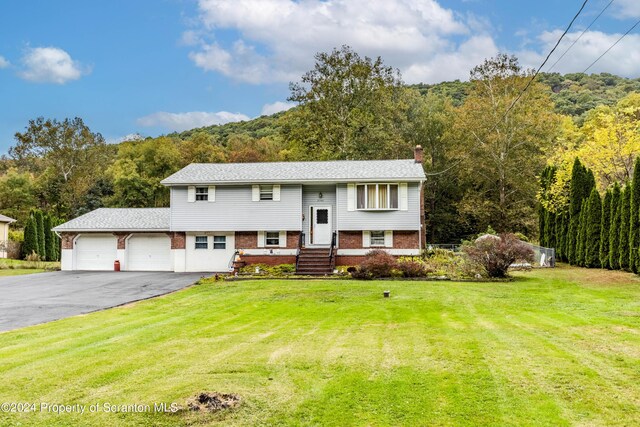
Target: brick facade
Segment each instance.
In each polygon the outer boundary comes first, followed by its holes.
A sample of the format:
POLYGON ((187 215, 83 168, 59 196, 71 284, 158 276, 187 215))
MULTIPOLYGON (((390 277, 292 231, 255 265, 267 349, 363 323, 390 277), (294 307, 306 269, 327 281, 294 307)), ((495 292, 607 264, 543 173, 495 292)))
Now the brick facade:
POLYGON ((420 233, 417 231, 393 231, 393 249, 418 249, 420 242, 420 233))
POLYGON ((171 249, 185 249, 186 247, 186 233, 182 232, 174 232, 172 233, 166 233, 170 236, 171 240, 171 249))
MULTIPOLYGON (((258 231, 236 231, 235 234, 235 247, 238 249, 258 249, 258 231)), ((286 246, 287 249, 296 249, 298 246, 300 231, 287 231, 286 246)), ((279 248, 284 249, 283 246, 279 248)))
POLYGON ((241 259, 249 265, 259 263, 270 265, 289 264, 295 264, 296 260, 296 255, 242 255, 241 259))
POLYGON ((130 233, 113 233, 117 238, 117 249, 125 249, 126 247, 126 240, 129 235, 130 237, 130 233))
POLYGON ((339 234, 338 245, 340 249, 362 249, 362 231, 340 231, 339 234))
POLYGON ((73 241, 77 235, 76 233, 61 233, 61 248, 64 249, 73 249, 73 241))

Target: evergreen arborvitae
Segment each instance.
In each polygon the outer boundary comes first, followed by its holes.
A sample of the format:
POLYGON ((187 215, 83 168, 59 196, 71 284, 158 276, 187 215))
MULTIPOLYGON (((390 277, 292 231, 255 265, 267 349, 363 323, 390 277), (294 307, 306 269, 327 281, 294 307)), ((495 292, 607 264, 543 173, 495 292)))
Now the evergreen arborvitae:
POLYGON ((43 214, 41 210, 36 210, 34 216, 36 222, 38 241, 38 254, 42 260, 46 259, 46 247, 44 227, 44 223, 43 214))
POLYGON ((601 223, 600 243, 599 252, 600 266, 607 269, 611 268, 609 261, 609 242, 611 222, 611 206, 612 192, 609 188, 605 194, 604 201, 602 206, 601 223))
POLYGON ((585 266, 591 268, 599 267, 600 265, 599 251, 600 247, 601 224, 602 216, 602 202, 599 194, 596 188, 593 188, 587 204, 586 223, 586 237, 584 242, 585 260, 585 266))
POLYGON ((575 261, 576 265, 581 266, 585 266, 585 243, 587 236, 587 221, 588 203, 588 199, 582 202, 582 207, 579 218, 577 240, 575 254, 575 261))
POLYGON ((545 231, 546 247, 552 248, 556 248, 556 236, 555 232, 556 222, 556 214, 552 212, 547 211, 547 214, 545 220, 545 231))
POLYGON ((34 217, 30 215, 26 222, 24 229, 24 239, 22 247, 22 254, 23 258, 25 258, 33 253, 37 253, 38 248, 37 241, 37 232, 34 217))
POLYGON ((629 230, 630 258, 629 262, 631 270, 635 273, 640 272, 640 256, 639 252, 640 248, 640 156, 637 156, 635 163, 631 187, 630 206, 630 228, 629 230))
POLYGON ((567 236, 568 232, 569 220, 568 214, 566 212, 561 214, 558 218, 557 216, 556 227, 557 253, 556 255, 558 259, 564 262, 568 261, 567 260, 566 249, 567 236))
POLYGON ((578 158, 576 158, 573 165, 570 185, 569 216, 570 221, 565 250, 567 259, 570 264, 576 264, 576 259, 577 239, 579 227, 579 219, 582 202, 582 189, 585 183, 583 167, 578 158))
POLYGON ((621 213, 619 237, 620 257, 619 266, 620 264, 620 269, 628 271, 630 270, 629 265, 629 246, 630 212, 630 206, 631 190, 629 185, 626 185, 622 193, 621 200, 621 213))
POLYGON ((548 212, 541 204, 538 209, 538 213, 539 219, 538 217, 539 227, 539 242, 540 246, 545 246, 546 240, 545 231, 546 233, 546 220, 548 212))
MULTIPOLYGON (((60 261, 61 249, 61 239, 52 230, 53 242, 54 253, 54 257, 53 261, 60 261)), ((56 217, 51 218, 52 227, 53 227, 57 226, 65 222, 56 217)))
POLYGON ((612 191, 611 206, 611 222, 609 242, 609 265, 611 269, 617 270, 620 268, 619 261, 620 247, 619 243, 621 215, 621 201, 622 195, 618 183, 615 183, 612 191))
POLYGON ((45 214, 43 219, 45 242, 45 257, 46 261, 54 261, 55 259, 54 234, 51 230, 52 226, 51 217, 47 214, 45 214))

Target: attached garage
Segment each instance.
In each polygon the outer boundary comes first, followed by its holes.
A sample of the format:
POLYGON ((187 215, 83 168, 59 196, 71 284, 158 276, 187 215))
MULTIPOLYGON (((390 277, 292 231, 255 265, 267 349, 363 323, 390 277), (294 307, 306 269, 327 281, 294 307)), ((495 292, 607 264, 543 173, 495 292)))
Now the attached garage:
POLYGON ((80 234, 76 239, 74 244, 75 250, 75 270, 113 270, 114 261, 117 259, 117 238, 112 234, 80 234))
POLYGON ((158 234, 133 234, 127 239, 126 246, 126 252, 127 256, 126 263, 126 270, 131 271, 173 271, 173 266, 171 248, 171 240, 169 236, 163 233, 158 234))

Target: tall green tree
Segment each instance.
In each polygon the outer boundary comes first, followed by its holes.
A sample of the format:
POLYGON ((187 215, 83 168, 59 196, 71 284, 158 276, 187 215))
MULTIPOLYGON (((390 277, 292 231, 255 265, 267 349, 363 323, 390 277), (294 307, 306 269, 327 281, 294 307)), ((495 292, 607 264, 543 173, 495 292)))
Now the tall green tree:
POLYGON ((586 249, 585 245, 587 238, 587 214, 589 210, 588 199, 583 201, 579 217, 578 230, 576 250, 576 265, 581 266, 585 266, 585 259, 586 249))
POLYGON ((36 225, 37 238, 38 244, 38 249, 37 253, 42 260, 46 259, 46 245, 44 225, 44 216, 42 210, 36 210, 34 213, 34 217, 36 225))
POLYGON ((475 221, 481 229, 491 225, 499 232, 519 231, 529 235, 535 234, 539 227, 536 218, 536 195, 539 188, 537 176, 546 164, 545 153, 557 131, 559 119, 553 112, 550 98, 541 85, 533 83, 525 94, 514 104, 516 99, 530 80, 530 74, 519 65, 517 58, 506 55, 498 55, 473 68, 470 75, 471 87, 463 105, 457 109, 457 117, 453 132, 462 145, 460 149, 462 164, 463 178, 472 183, 461 203, 461 212, 471 221, 475 221))
POLYGON ((591 268, 600 267, 600 259, 599 255, 602 214, 602 202, 599 194, 596 188, 593 188, 587 203, 586 224, 586 236, 584 244, 585 260, 585 266, 591 268))
POLYGON ((629 261, 630 257, 629 253, 630 249, 629 244, 630 214, 631 188, 629 184, 627 183, 622 193, 621 202, 621 210, 620 231, 619 236, 620 258, 619 266, 621 270, 630 271, 629 261))
MULTIPOLYGON (((569 210, 570 221, 566 246, 567 258, 570 264, 577 264, 580 228, 580 216, 583 202, 589 193, 585 193, 589 180, 587 171, 583 166, 579 159, 575 158, 572 170, 570 185, 569 210)), ((592 190, 589 187, 589 192, 592 190)))
MULTIPOLYGON (((629 262, 629 266, 634 273, 638 273, 640 270, 640 154, 636 158, 631 186, 630 207, 629 250, 630 257, 629 262)), ((640 124, 637 124, 637 128, 640 132, 640 124)))
POLYGON ((54 238, 55 236, 52 230, 52 225, 51 218, 49 214, 44 214, 43 219, 44 230, 45 252, 45 256, 42 258, 48 261, 56 261, 56 252, 54 242, 54 238))
POLYGON ((556 214, 547 210, 545 221, 545 247, 556 248, 557 244, 555 231, 556 225, 556 214))
POLYGON ((24 239, 22 247, 22 253, 23 259, 32 254, 37 254, 39 249, 38 247, 37 234, 37 228, 33 214, 27 218, 24 230, 24 239))
POLYGON ((599 254, 600 266, 607 269, 611 268, 609 260, 610 233, 611 223, 611 213, 612 193, 611 189, 608 189, 605 194, 604 201, 602 207, 600 233, 600 241, 599 254))
POLYGON ((288 114, 282 128, 282 134, 285 140, 298 150, 301 157, 316 159, 377 159, 407 157, 410 153, 411 148, 402 137, 402 128, 405 122, 407 106, 404 100, 405 89, 399 72, 383 63, 382 58, 362 57, 347 45, 328 53, 324 52, 315 54, 315 67, 303 75, 300 82, 290 84, 291 96, 287 99, 298 103, 299 107, 288 114))
POLYGON ((617 182, 613 186, 611 202, 611 222, 609 242, 609 265, 611 269, 616 270, 620 269, 620 226, 621 222, 622 198, 621 190, 617 182))

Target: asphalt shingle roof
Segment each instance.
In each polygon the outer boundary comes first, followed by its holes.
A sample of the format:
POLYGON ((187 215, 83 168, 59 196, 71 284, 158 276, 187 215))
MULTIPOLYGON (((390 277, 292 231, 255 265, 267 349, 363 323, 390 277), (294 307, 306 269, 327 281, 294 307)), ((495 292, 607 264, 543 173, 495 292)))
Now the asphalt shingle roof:
POLYGON ((69 221, 54 228, 53 231, 165 231, 169 231, 170 221, 170 208, 100 208, 69 221))
POLYGON ((418 181, 426 179, 421 163, 416 163, 413 159, 399 160, 336 161, 316 162, 279 162, 249 163, 191 164, 160 182, 169 186, 173 185, 219 183, 283 182, 317 182, 321 181, 340 182, 372 181, 379 180, 395 180, 418 181))
POLYGON ((0 222, 3 223, 11 223, 16 221, 16 220, 7 216, 0 214, 0 222))

